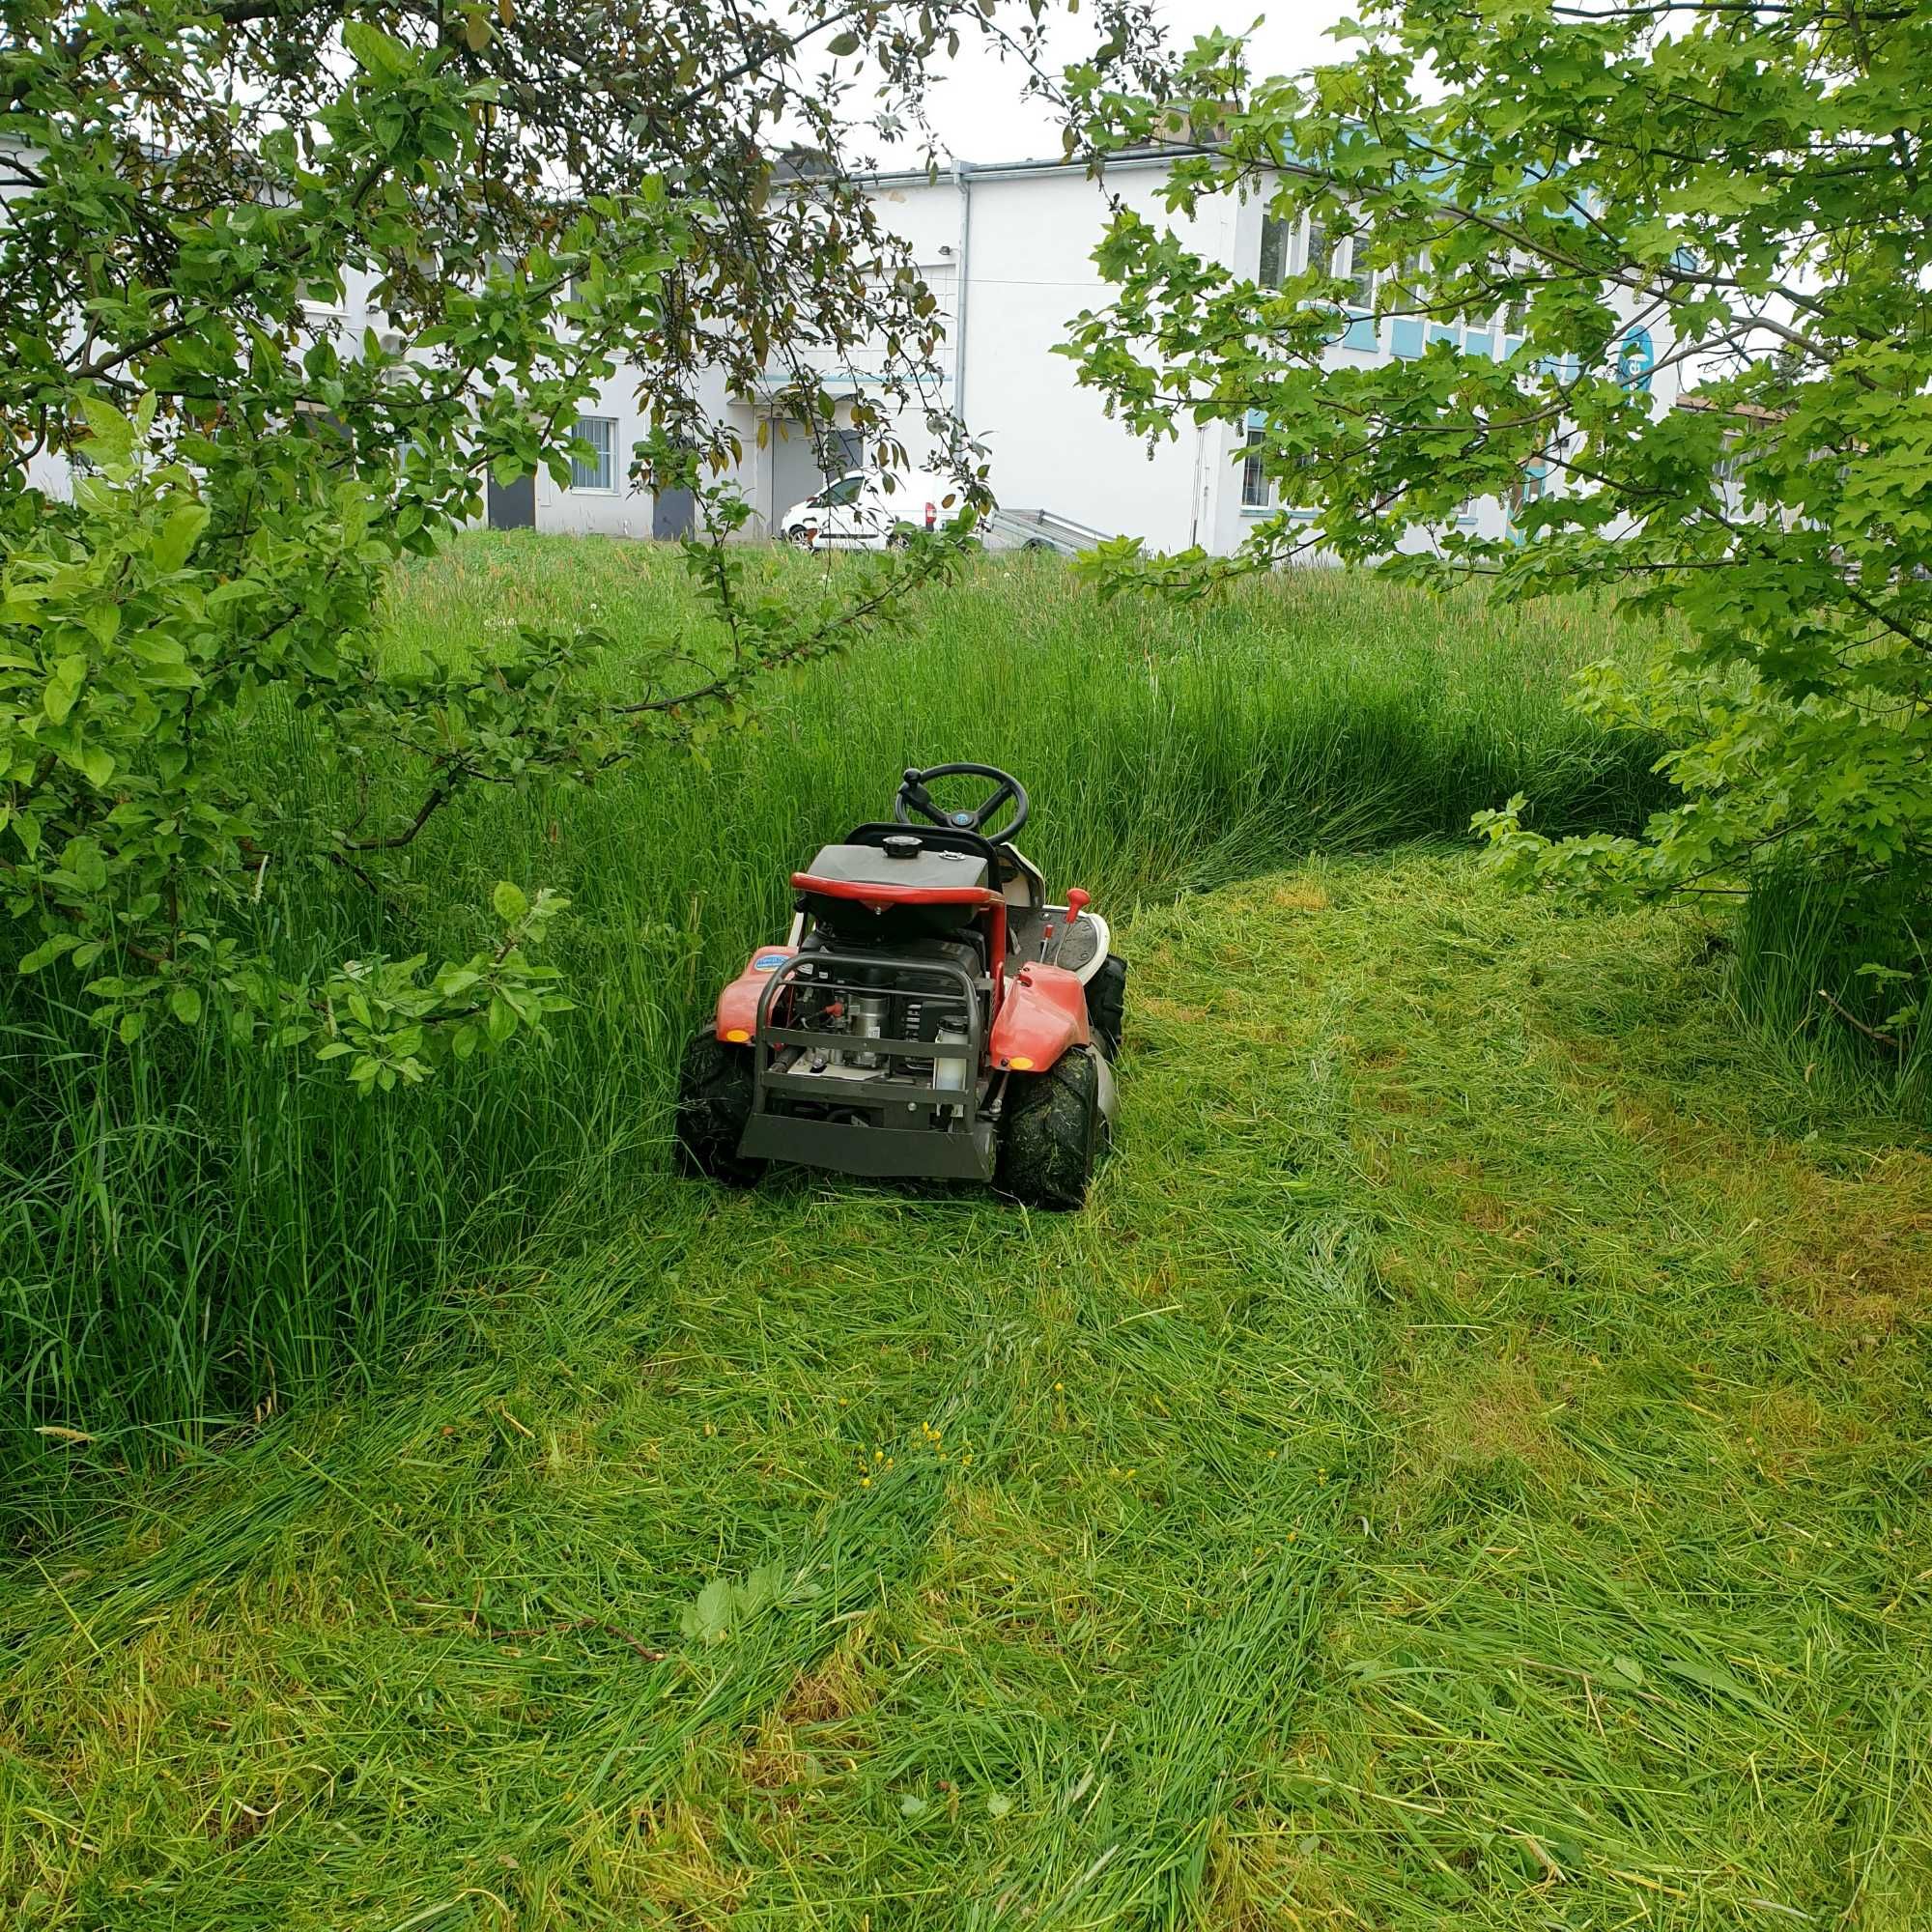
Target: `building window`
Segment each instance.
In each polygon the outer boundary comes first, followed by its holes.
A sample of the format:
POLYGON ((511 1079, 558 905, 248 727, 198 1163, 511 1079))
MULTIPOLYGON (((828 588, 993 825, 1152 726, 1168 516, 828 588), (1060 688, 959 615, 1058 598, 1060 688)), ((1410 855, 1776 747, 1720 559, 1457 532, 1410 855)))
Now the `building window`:
POLYGON ((1546 494, 1548 466, 1541 463, 1524 467, 1518 481, 1505 497, 1506 522, 1512 536, 1520 536, 1522 516, 1527 507, 1542 499, 1546 494))
POLYGON ((1264 431, 1259 425, 1247 428, 1241 474, 1240 505, 1243 510, 1266 510, 1271 506, 1273 495, 1272 485, 1265 472, 1262 452, 1264 440, 1264 431))
POLYGON ((1288 217, 1268 213, 1263 218, 1258 273, 1258 280, 1264 287, 1278 288, 1286 277, 1289 267, 1290 242, 1293 227, 1288 217))
POLYGON ((1370 261, 1371 243, 1368 232, 1357 232, 1348 244, 1348 264, 1346 271, 1350 286, 1348 304, 1351 309, 1365 313, 1374 310, 1376 275, 1370 261))
POLYGON ((573 452, 571 489, 609 492, 614 491, 614 440, 615 419, 602 416, 578 417, 573 433, 574 440, 581 444, 587 444, 591 453, 587 458, 582 451, 573 452))
POLYGON ((1311 217, 1307 227, 1306 242, 1302 262, 1302 271, 1325 274, 1331 271, 1331 253, 1323 225, 1311 217))
POLYGON ((1656 356, 1652 340, 1647 329, 1638 328, 1623 340, 1619 349, 1617 363, 1617 379, 1625 387, 1649 392, 1656 356))

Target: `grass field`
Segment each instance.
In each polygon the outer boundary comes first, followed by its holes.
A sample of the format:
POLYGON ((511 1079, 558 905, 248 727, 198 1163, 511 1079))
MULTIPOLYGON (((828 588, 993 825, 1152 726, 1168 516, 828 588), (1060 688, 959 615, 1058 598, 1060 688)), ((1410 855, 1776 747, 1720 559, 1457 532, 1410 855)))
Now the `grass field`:
POLYGON ((469 1284, 452 1332, 366 1393, 133 1485, 116 1509, 39 1556, 1 1600, 0 1918, 29 1927, 1916 1927, 1932 1916, 1925 1703, 1932 1665, 1932 1538, 1921 1504, 1932 1163, 1879 1121, 1827 1105, 1728 1024, 1711 933, 1688 917, 1573 920, 1499 895, 1460 856, 1326 860, 1137 915, 1122 1144, 1083 1216, 1029 1219, 1000 1206, 792 1178, 748 1199, 651 1181, 603 1238, 562 1266, 508 1265, 469 1284))
MULTIPOLYGON (((703 767, 675 750, 650 753, 595 787, 464 798, 404 860, 393 902, 309 882, 295 902, 265 903, 263 941, 294 970, 384 951, 462 957, 486 941, 490 888, 499 878, 568 891, 575 909, 554 951, 582 1005, 548 1052, 516 1051, 391 1107, 367 1107, 302 1059, 230 1047, 212 1016, 199 1038, 176 1029, 134 1067, 65 1003, 55 975, 14 985, 0 1020, 0 1463, 25 1472, 23 1509, 44 1521, 90 1469, 166 1453, 358 1367, 391 1361, 440 1319, 440 1295, 533 1242, 558 1253, 620 1221, 662 1162, 668 1086, 679 1047, 714 986, 787 917, 787 875, 827 836, 885 811, 903 765, 970 757, 1018 770, 1040 801, 1026 845, 1057 879, 1082 883, 1116 909, 1246 875, 1310 851, 1365 850, 1418 837, 1460 837, 1472 810, 1525 789, 1549 824, 1634 825, 1657 789, 1647 744, 1608 738, 1563 708, 1569 668, 1632 642, 1606 615, 1574 605, 1516 614, 1321 572, 1287 579, 1203 611, 1144 601, 1102 607, 1053 560, 1044 569, 991 567, 921 606, 911 631, 774 685, 763 696, 764 730, 721 744, 703 767), (81 1459, 30 1433, 45 1425, 91 1435, 81 1459)), ((396 652, 494 654, 521 621, 592 618, 631 649, 695 621, 678 559, 638 544, 479 537, 397 582, 396 652)), ((262 731, 263 761, 286 794, 333 811, 301 731, 262 731)), ((820 566, 783 554, 755 567, 810 590, 820 566)))
MULTIPOLYGON (((1655 793, 1650 746, 1602 737, 1561 708, 1571 665, 1640 642, 1576 606, 1513 617, 1324 573, 1275 582, 1210 611, 1094 604, 1057 571, 988 569, 891 639, 768 693, 766 725, 699 766, 667 753, 595 791, 467 804, 413 859, 401 914, 327 900, 274 936, 285 950, 462 943, 494 878, 564 887, 578 905, 559 955, 582 1003, 555 1040, 384 1105, 187 1036, 140 1076, 99 1059, 58 1007, 7 1012, 0 1204, 11 1563, 0 1582, 0 1924, 57 1932, 894 1928, 1910 1928, 1932 1923, 1932 1532, 1924 1509, 1932 1154, 1867 1088, 1739 1019, 1727 930, 1688 913, 1575 917, 1502 893, 1456 839, 1470 810, 1524 788, 1555 825, 1634 825, 1655 793), (720 978, 784 915, 783 874, 820 838, 882 809, 900 765, 956 755, 1012 765, 1036 789, 1035 857, 1094 889, 1132 963, 1118 1149, 1080 1216, 791 1174, 738 1197, 665 1175, 665 1101, 675 1046, 720 978)), ((622 638, 681 621, 677 582, 640 546, 473 541, 398 584, 397 650, 489 649, 493 626, 590 608, 622 638)))

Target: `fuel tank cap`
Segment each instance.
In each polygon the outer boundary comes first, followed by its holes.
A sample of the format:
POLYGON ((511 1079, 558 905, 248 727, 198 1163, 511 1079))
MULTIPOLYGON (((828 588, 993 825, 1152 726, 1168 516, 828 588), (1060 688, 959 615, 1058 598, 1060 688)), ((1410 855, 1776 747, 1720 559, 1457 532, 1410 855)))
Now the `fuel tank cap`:
POLYGON ((907 861, 916 859, 923 849, 923 840, 918 837, 906 834, 888 835, 883 841, 884 852, 891 860, 907 861))

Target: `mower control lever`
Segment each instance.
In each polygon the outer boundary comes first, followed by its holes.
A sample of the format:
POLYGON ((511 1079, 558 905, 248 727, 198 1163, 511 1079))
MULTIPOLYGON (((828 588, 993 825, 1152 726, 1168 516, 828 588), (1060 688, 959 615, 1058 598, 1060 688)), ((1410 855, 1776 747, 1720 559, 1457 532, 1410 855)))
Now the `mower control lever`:
POLYGON ((899 824, 912 824, 914 811, 934 825, 952 830, 978 832, 994 845, 1009 844, 1027 820, 1030 807, 1026 791, 1017 779, 997 768, 974 763, 950 763, 923 770, 907 767, 894 803, 893 819, 899 824), (996 789, 974 810, 950 810, 938 805, 925 790, 929 781, 955 776, 983 778, 993 781, 996 789), (987 833, 984 828, 1003 803, 1010 799, 1015 809, 1011 819, 997 832, 987 833))
MULTIPOLYGON (((1056 966, 1068 937, 1091 898, 1091 895, 1078 887, 1069 889, 1066 901, 1066 915, 1062 926, 1059 946, 1054 950, 1053 958, 1056 966)), ((1046 929, 1050 938, 1054 927, 1049 923, 1046 929)), ((1042 959, 1046 956, 1043 949, 1042 959)))

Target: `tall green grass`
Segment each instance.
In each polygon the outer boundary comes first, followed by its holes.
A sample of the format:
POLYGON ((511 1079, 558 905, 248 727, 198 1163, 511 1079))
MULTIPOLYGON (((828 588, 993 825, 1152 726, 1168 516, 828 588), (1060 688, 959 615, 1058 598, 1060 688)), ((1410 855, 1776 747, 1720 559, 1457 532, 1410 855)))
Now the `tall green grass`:
POLYGON ((1907 1118, 1925 1123, 1932 1113, 1932 1007, 1923 997, 1932 967, 1927 952, 1932 926, 1915 882, 1874 888, 1798 866, 1773 864, 1758 871, 1728 933, 1735 950, 1732 986, 1743 1011, 1774 1039, 1809 1083, 1849 1094, 1873 1094, 1907 1118))
MULTIPOLYGON (((911 629, 769 687, 759 726, 714 749, 707 763, 657 749, 595 785, 462 799, 407 857, 397 905, 306 886, 298 901, 264 907, 262 943, 298 966, 383 945, 394 953, 470 947, 497 878, 567 890, 575 911, 554 952, 580 1003, 548 1048, 523 1047, 416 1092, 364 1104, 302 1058, 234 1048, 214 1030, 171 1035, 139 1060, 104 1044, 50 976, 8 985, 0 1037, 0 1456, 14 1457, 43 1425, 86 1432, 107 1457, 164 1448, 399 1350, 445 1316, 451 1283, 480 1283, 519 1246, 607 1226, 664 1154, 668 1094, 681 1039, 751 945, 782 925, 791 868, 852 821, 884 815, 902 766, 966 758, 1011 768, 1032 787, 1035 814, 1022 842, 1057 882, 1086 884, 1104 910, 1170 898, 1313 852, 1462 836, 1471 810, 1525 790, 1546 829, 1634 828, 1657 798, 1653 743, 1606 736, 1564 707, 1572 668, 1634 642, 1591 607, 1564 604, 1516 613, 1325 571, 1270 579, 1207 609, 1096 600, 1054 562, 989 563, 923 606, 911 629)), ((518 621, 593 618, 622 640, 696 621, 675 558, 642 546, 479 535, 397 579, 393 602, 397 652, 493 654, 518 621)), ((293 786, 319 781, 297 736, 263 744, 293 786)), ((755 565, 781 582, 839 565, 775 555, 755 565)))

